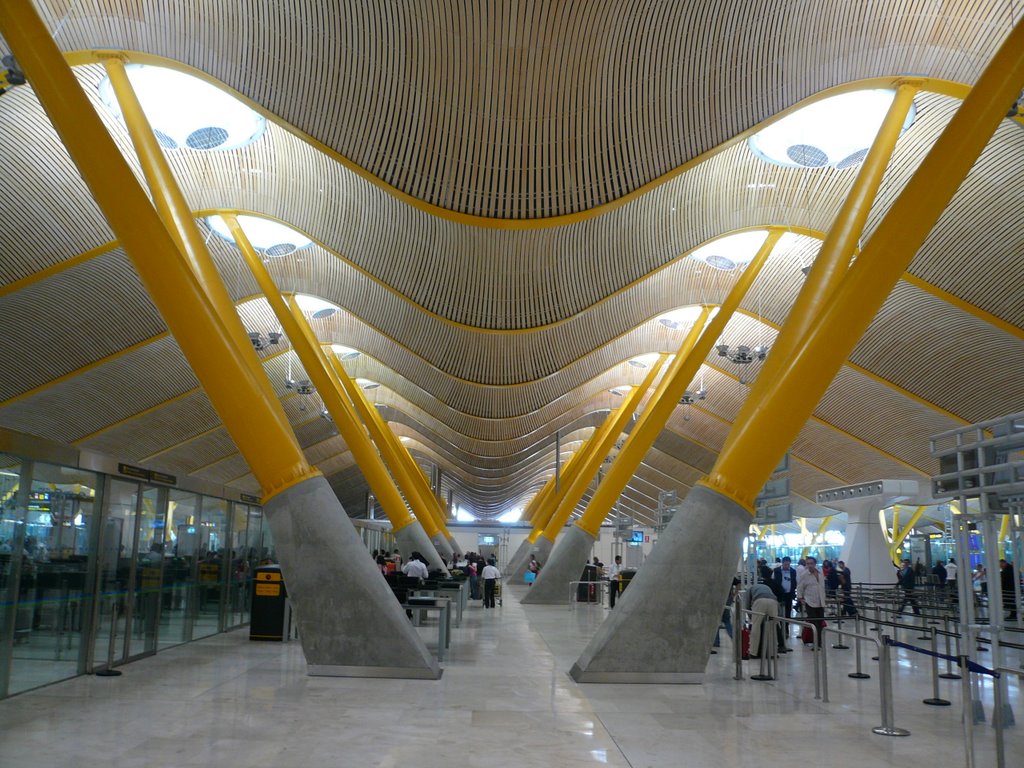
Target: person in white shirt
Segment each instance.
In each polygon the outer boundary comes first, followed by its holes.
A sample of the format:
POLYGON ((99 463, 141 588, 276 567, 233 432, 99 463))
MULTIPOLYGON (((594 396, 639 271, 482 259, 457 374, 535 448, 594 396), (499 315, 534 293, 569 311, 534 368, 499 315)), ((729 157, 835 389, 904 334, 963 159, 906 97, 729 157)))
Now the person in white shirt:
POLYGON ((608 572, 609 586, 609 608, 613 609, 620 589, 620 576, 622 569, 622 559, 621 555, 615 555, 613 563, 608 572))
POLYGON ((494 564, 488 563, 483 569, 481 576, 484 581, 484 608, 495 608, 495 596, 496 580, 501 578, 501 573, 494 564))
POLYGON ((419 553, 413 552, 409 560, 402 568, 402 572, 407 576, 419 578, 421 582, 429 577, 428 571, 426 566, 420 559, 419 553))
POLYGON ((946 583, 954 601, 957 599, 957 577, 958 567, 954 558, 950 558, 946 566, 946 571, 947 575, 946 579, 946 583))
POLYGON ((807 620, 817 628, 817 645, 819 650, 822 642, 821 634, 826 603, 826 595, 823 576, 817 568, 816 557, 807 557, 805 564, 805 570, 797 579, 797 600, 803 606, 807 620))

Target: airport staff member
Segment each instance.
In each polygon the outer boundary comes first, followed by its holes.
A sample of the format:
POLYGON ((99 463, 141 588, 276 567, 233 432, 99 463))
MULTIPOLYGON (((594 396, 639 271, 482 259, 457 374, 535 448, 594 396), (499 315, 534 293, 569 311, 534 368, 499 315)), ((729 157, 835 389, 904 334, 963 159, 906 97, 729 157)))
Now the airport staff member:
POLYGON ((484 581, 484 608, 495 608, 495 596, 496 580, 501 578, 501 574, 495 565, 489 562, 484 568, 481 575, 484 581))
POLYGON ((617 596, 620 590, 620 576, 622 569, 622 559, 621 555, 615 555, 613 564, 609 569, 608 575, 609 581, 609 608, 614 608, 617 596))

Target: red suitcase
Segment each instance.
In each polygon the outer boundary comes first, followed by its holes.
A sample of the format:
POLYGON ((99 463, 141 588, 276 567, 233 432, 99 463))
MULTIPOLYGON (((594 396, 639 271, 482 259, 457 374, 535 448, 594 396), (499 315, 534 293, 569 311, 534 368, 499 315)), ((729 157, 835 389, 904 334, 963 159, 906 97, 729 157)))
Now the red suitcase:
POLYGON ((741 632, 741 637, 742 659, 749 659, 750 643, 750 630, 748 627, 744 627, 741 632))

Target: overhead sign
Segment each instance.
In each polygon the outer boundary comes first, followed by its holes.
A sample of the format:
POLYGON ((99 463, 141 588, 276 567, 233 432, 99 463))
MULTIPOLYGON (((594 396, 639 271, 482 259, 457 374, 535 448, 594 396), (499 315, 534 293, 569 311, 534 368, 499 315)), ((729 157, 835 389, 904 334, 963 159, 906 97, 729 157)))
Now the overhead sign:
POLYGON ((124 476, 149 482, 154 482, 167 485, 177 485, 177 480, 176 476, 123 463, 118 463, 118 473, 124 476))

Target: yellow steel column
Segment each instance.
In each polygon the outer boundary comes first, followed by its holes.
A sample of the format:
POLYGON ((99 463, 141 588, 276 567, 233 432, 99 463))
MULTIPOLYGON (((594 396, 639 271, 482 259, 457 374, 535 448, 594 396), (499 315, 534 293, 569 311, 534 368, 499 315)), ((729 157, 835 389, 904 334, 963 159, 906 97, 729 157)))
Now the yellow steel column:
POLYGON ((412 523, 413 519, 380 458, 359 422, 351 405, 335 386, 320 355, 319 345, 310 341, 300 322, 293 315, 258 255, 234 216, 225 214, 224 219, 238 247, 311 381, 318 391, 348 447, 352 452, 374 495, 380 502, 395 531, 399 530, 412 523))
MULTIPOLYGON (((789 447, 828 386, 909 264, 1005 115, 1006 105, 1014 102, 1024 81, 1024 23, 1016 24, 954 116, 892 206, 822 312, 815 319, 774 378, 759 377, 755 383, 759 405, 746 421, 734 423, 735 436, 720 455, 706 485, 752 511, 754 498, 782 454, 789 447)), ((790 317, 795 322, 807 322, 807 318, 790 317)))
MULTIPOLYGON (((716 314, 687 354, 679 353, 665 375, 659 396, 652 398, 613 464, 592 498, 584 515, 576 522, 577 526, 596 537, 601 524, 659 434, 730 319, 760 272, 781 236, 783 232, 776 230, 769 233, 758 252, 737 280, 716 314)), ((707 310, 691 331, 691 336, 702 327, 707 310)))
MULTIPOLYGON (((447 539, 447 532, 441 528, 437 515, 433 513, 430 504, 432 494, 423 495, 421 487, 416 484, 415 475, 420 475, 418 468, 414 469, 415 474, 411 474, 407 465, 402 461, 399 451, 409 454, 382 421, 376 411, 367 401, 362 390, 348 375, 335 355, 325 352, 320 348, 328 363, 332 376, 345 392, 368 430, 373 441, 395 479, 399 487, 428 536, 432 538, 440 531, 447 539), (397 450, 394 443, 398 443, 397 450)), ((302 320, 303 325, 309 327, 296 304, 292 304, 292 314, 302 320)))
POLYGON ((238 315, 200 233, 191 212, 127 75, 124 64, 118 55, 103 56, 103 62, 142 169, 150 189, 155 207, 173 239, 188 261, 200 284, 212 303, 227 330, 231 334, 263 388, 264 397, 270 400, 277 399, 238 315))
MULTIPOLYGON (((825 239, 784 325, 760 371, 759 378, 773 379, 845 275, 862 233, 867 219, 916 93, 916 85, 903 84, 898 87, 892 103, 850 190, 825 239)), ((742 424, 759 405, 755 387, 748 395, 734 422, 742 424)), ((723 450, 735 439, 736 430, 727 435, 723 450)))
MULTIPOLYGON (((527 520, 533 524, 533 530, 527 538, 532 543, 539 537, 558 504, 550 501, 552 495, 555 491, 555 476, 552 475, 537 495, 532 499, 527 508, 527 520)), ((575 474, 574 465, 578 465, 578 460, 587 450, 590 441, 572 454, 561 470, 561 487, 566 488, 566 480, 568 477, 570 484, 575 474)), ((611 411, 605 421, 612 417, 611 411)), ((590 440, 597 434, 596 429, 590 440)))
MULTIPOLYGON (((590 439, 589 452, 572 479, 571 483, 559 497, 555 508, 543 532, 543 536, 553 542, 561 531, 612 447, 656 379, 664 364, 667 355, 662 354, 650 368, 640 385, 632 389, 619 409, 610 415, 602 425, 599 432, 590 439)), ((694 327, 701 325, 708 312, 704 309, 694 327)), ((650 399, 645 412, 651 408, 657 396, 656 391, 650 399)), ((691 331, 686 340, 696 335, 691 331)), ((686 354, 681 347, 679 354, 686 354)))
POLYGON ((5 2, 0 18, 0 33, 11 47, 57 131, 134 266, 140 278, 196 374, 224 424, 261 485, 267 499, 318 473, 307 463, 278 400, 267 402, 260 382, 178 248, 98 116, 29 0, 5 2))

